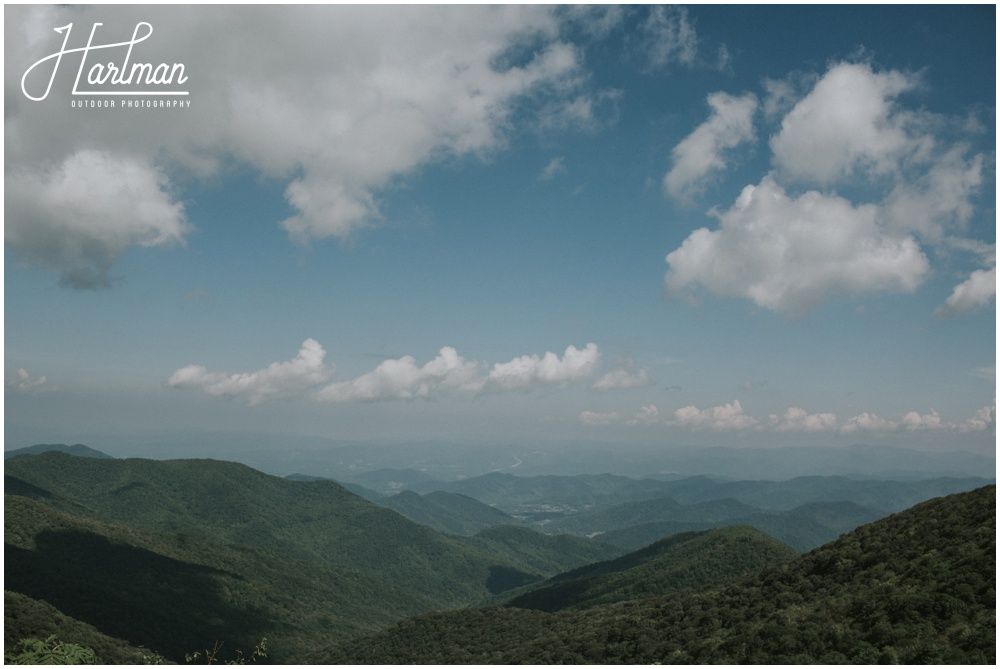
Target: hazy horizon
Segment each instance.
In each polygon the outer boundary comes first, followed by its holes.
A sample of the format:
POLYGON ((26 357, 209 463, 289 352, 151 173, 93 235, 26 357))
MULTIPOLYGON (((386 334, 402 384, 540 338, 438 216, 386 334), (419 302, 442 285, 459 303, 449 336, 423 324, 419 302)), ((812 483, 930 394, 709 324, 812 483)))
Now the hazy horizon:
MULTIPOLYGON (((128 448, 129 439, 170 450, 161 435, 242 433, 365 443, 604 444, 610 468, 626 449, 888 446, 930 452, 995 456, 995 68, 980 66, 995 55, 995 6, 405 6, 101 6, 5 6, 5 450, 47 442, 128 448), (123 83, 127 63, 162 64, 177 77, 123 83), (122 46, 85 54, 71 49, 135 40, 146 24, 152 32, 127 54, 122 46)), ((282 458, 280 438, 261 446, 269 462, 282 458)))

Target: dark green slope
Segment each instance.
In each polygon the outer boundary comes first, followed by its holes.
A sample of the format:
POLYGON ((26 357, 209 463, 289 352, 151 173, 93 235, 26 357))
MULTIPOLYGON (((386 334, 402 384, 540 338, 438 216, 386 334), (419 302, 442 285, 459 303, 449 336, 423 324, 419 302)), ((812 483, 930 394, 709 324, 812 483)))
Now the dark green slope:
MULTIPOLYGON (((271 658, 276 661, 296 661, 320 639, 343 638, 374 630, 401 618, 430 609, 433 602, 360 572, 196 537, 116 526, 65 514, 28 499, 5 494, 5 588, 51 604, 66 615, 94 626, 106 635, 158 651, 174 661, 182 661, 184 653, 211 647, 217 641, 224 641, 228 648, 250 649, 265 636, 271 641, 271 658)), ((19 638, 37 633, 7 619, 5 634, 19 638)))
POLYGON ((540 586, 507 601, 507 606, 551 611, 588 609, 598 605, 650 597, 726 581, 792 559, 798 552, 754 528, 742 526, 732 526, 699 532, 688 532, 661 540, 639 551, 605 562, 587 566, 556 576, 540 586))
POLYGON ((395 495, 376 500, 378 504, 394 510, 413 521, 432 528, 440 532, 464 536, 471 536, 484 529, 499 525, 517 525, 525 523, 496 509, 465 495, 438 491, 421 495, 408 490, 395 495))
POLYGON ((498 607, 425 615, 404 621, 376 635, 339 644, 311 657, 313 661, 332 663, 465 663, 545 664, 560 663, 645 664, 823 663, 996 664, 996 506, 995 485, 934 500, 865 526, 803 556, 726 584, 659 597, 596 607, 587 611, 550 613, 498 607))
POLYGON ((12 591, 4 590, 4 614, 5 628, 4 641, 5 653, 14 652, 20 640, 33 638, 43 641, 53 634, 63 643, 79 645, 94 650, 97 664, 145 664, 144 657, 153 658, 153 651, 134 646, 122 640, 102 634, 93 626, 65 615, 49 604, 12 591))
POLYGON ((494 593, 486 586, 494 567, 517 569, 518 565, 508 564, 354 495, 333 481, 298 482, 267 475, 237 463, 208 460, 155 461, 140 459, 108 460, 77 458, 59 453, 47 453, 6 461, 6 473, 51 495, 35 498, 58 509, 115 524, 184 533, 225 542, 240 543, 305 559, 361 570, 433 599, 438 607, 458 606, 478 602, 494 593))
POLYGON ((80 457, 88 457, 104 459, 110 459, 113 457, 102 452, 88 447, 82 444, 67 445, 63 444, 40 444, 8 451, 4 451, 4 460, 17 457, 24 455, 34 455, 52 451, 62 452, 80 457))

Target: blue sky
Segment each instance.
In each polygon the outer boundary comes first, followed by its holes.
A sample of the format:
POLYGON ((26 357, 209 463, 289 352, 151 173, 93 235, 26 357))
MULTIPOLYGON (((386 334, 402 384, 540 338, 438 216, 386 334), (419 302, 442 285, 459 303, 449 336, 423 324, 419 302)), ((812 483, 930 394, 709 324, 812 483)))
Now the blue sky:
MULTIPOLYGON (((5 7, 5 435, 8 449, 49 441, 90 442, 168 430, 255 431, 358 440, 455 439, 478 443, 565 439, 662 444, 780 445, 865 443, 992 453, 995 442, 995 7, 685 7, 307 7, 5 7), (183 87, 190 108, 122 108, 142 87, 106 84, 90 98, 71 94, 81 55, 66 53, 43 100, 53 61, 24 73, 63 44, 55 28, 73 23, 66 48, 81 47, 96 21, 95 44, 127 41, 140 21, 154 27, 129 62, 183 63, 188 80, 146 86, 156 101, 183 87), (78 108, 82 99, 115 102, 116 107, 78 108)), ((124 47, 88 55, 85 79, 94 63, 123 63, 124 47)))

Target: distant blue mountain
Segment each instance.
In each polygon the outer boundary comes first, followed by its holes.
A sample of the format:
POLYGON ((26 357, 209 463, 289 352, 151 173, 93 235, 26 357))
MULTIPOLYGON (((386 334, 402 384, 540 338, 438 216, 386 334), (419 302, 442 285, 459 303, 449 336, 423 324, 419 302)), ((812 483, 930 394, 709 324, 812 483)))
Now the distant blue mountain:
POLYGON ((39 444, 31 446, 4 452, 4 460, 26 455, 36 455, 51 451, 61 452, 80 457, 84 457, 104 459, 114 459, 113 457, 100 451, 88 447, 82 444, 67 445, 63 444, 39 444))

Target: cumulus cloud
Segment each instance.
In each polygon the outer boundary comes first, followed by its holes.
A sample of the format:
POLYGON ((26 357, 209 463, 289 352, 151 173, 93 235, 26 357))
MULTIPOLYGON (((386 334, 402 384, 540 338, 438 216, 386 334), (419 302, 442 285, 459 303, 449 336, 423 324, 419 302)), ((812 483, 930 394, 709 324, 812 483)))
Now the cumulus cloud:
POLYGON ((995 300, 996 286, 996 266, 986 269, 974 270, 968 279, 954 288, 952 293, 935 313, 940 316, 955 317, 985 306, 995 300))
POLYGON ((678 426, 696 429, 708 429, 716 431, 734 431, 754 428, 759 425, 759 421, 745 413, 738 399, 731 404, 726 404, 710 408, 700 409, 692 405, 675 410, 674 415, 674 424, 678 426))
POLYGON ((792 407, 787 409, 784 415, 780 417, 775 414, 769 415, 769 425, 778 432, 816 432, 837 430, 838 425, 837 416, 833 413, 824 413, 810 414, 803 409, 796 407, 792 407))
POLYGON ((123 154, 87 149, 70 154, 60 163, 37 168, 13 165, 5 174, 5 240, 23 258, 45 269, 60 272, 60 283, 69 287, 87 289, 111 287, 111 267, 130 246, 163 247, 182 242, 189 229, 182 204, 172 198, 164 174, 145 160, 123 154))
POLYGON ((897 429, 898 423, 893 421, 889 421, 875 414, 867 412, 864 412, 848 419, 838 428, 841 433, 847 434, 856 432, 860 430, 869 431, 891 431, 897 429))
POLYGON ((285 362, 276 362, 259 371, 239 373, 207 370, 203 365, 188 365, 175 371, 166 382, 169 387, 200 390, 215 397, 243 397, 251 405, 267 400, 306 395, 319 402, 366 402, 428 398, 447 392, 469 395, 512 390, 527 391, 546 386, 564 386, 584 381, 594 375, 601 354, 596 344, 589 343, 582 350, 570 345, 561 357, 549 351, 543 355, 527 355, 491 366, 463 358, 453 347, 443 346, 435 358, 419 367, 413 355, 385 360, 373 370, 350 380, 332 382, 337 366, 324 363, 326 352, 314 339, 306 339, 295 359, 285 362))
POLYGON ((328 380, 335 374, 336 366, 324 364, 325 352, 321 345, 313 339, 306 339, 297 354, 291 361, 273 363, 262 370, 244 373, 210 372, 201 365, 189 365, 175 371, 168 380, 167 385, 171 387, 202 390, 212 396, 245 397, 250 404, 256 404, 266 399, 282 398, 300 393, 328 380))
MULTIPOLYGON (((126 40, 139 20, 153 25, 154 32, 133 54, 147 62, 184 63, 192 107, 183 111, 82 113, 66 124, 77 55, 65 57, 47 99, 33 103, 14 87, 5 98, 6 226, 11 244, 27 261, 62 272, 66 285, 108 285, 108 270, 130 244, 163 244, 184 237, 183 211, 172 195, 172 186, 191 177, 208 178, 235 164, 284 182, 292 214, 281 223, 293 240, 304 243, 327 238, 345 238, 382 220, 378 194, 421 166, 454 156, 485 156, 503 149, 516 109, 541 109, 549 120, 593 114, 579 49, 560 39, 561 12, 552 7, 518 5, 411 7, 342 6, 242 7, 236 12, 225 6, 148 7, 74 7, 21 7, 6 13, 6 81, 17 82, 34 61, 58 50, 62 37, 51 29, 73 23, 70 47, 84 42, 90 25, 100 21, 97 41, 126 40)), ((41 67, 25 84, 38 96, 47 82, 41 67)), ((531 124, 526 114, 516 119, 531 124)))
MULTIPOLYGON (((983 182, 984 155, 972 155, 966 142, 946 139, 969 131, 965 122, 904 108, 899 97, 923 86, 918 75, 892 70, 879 72, 869 63, 833 63, 821 77, 795 73, 783 80, 765 80, 764 119, 781 117, 779 130, 769 140, 774 169, 755 185, 747 186, 728 210, 709 210, 720 222, 718 229, 699 228, 667 257, 666 293, 680 294, 697 284, 716 294, 748 299, 765 308, 794 315, 804 315, 832 295, 854 295, 872 292, 913 292, 930 273, 930 264, 921 244, 954 246, 974 214, 974 202, 983 182), (865 192, 868 201, 854 202, 836 192, 839 186, 865 192)), ((726 116, 715 113, 676 149, 680 157, 665 182, 672 195, 696 193, 701 177, 725 166, 710 128, 726 116)), ((995 270, 991 266, 973 273, 939 311, 940 315, 956 315, 985 304, 995 295, 995 270)), ((738 124, 731 140, 753 136, 753 128, 738 124)), ((736 116, 749 126, 752 116, 736 116)))
POLYGON ((724 152, 754 139, 755 135, 752 119, 758 105, 756 96, 751 93, 736 98, 721 91, 708 96, 708 103, 712 111, 710 117, 678 144, 672 151, 673 166, 664 179, 664 185, 668 193, 675 198, 684 199, 701 191, 710 175, 726 168, 724 152))
POLYGON ((917 148, 923 138, 911 136, 906 127, 909 116, 896 108, 893 99, 917 86, 919 82, 915 76, 895 71, 875 72, 868 63, 840 63, 831 67, 810 92, 792 108, 782 121, 780 130, 770 141, 774 162, 783 176, 796 180, 805 180, 822 184, 833 183, 858 171, 885 175, 896 170, 901 157, 917 148))
POLYGON ((641 407, 627 422, 628 425, 647 425, 654 424, 659 422, 659 412, 657 407, 651 404, 641 407))
POLYGON ((633 360, 626 360, 622 365, 600 377, 591 387, 596 390, 628 389, 652 386, 653 382, 644 369, 635 370, 633 360))
POLYGON ((855 205, 841 197, 809 191, 797 198, 790 197, 770 175, 757 186, 747 186, 729 211, 713 212, 722 224, 718 230, 699 229, 692 233, 678 249, 665 256, 670 268, 665 277, 667 294, 675 294, 697 283, 717 294, 746 298, 762 307, 791 314, 805 314, 832 294, 858 294, 883 291, 913 292, 921 283, 929 270, 929 262, 914 238, 886 233, 877 224, 877 206, 855 205))
POLYGON ((612 412, 604 413, 589 411, 582 411, 579 416, 579 420, 582 424, 590 426, 603 426, 612 424, 618 422, 622 416, 617 412, 612 412))
POLYGON ((546 385, 563 385, 584 380, 595 372, 601 355, 596 344, 589 343, 581 350, 572 345, 568 346, 561 359, 556 353, 546 352, 541 358, 536 354, 522 356, 505 363, 497 363, 491 369, 484 384, 487 389, 510 390, 527 390, 546 385))
POLYGON ((479 363, 464 360, 453 347, 443 347, 435 358, 419 368, 411 355, 384 361, 373 371, 348 381, 333 383, 318 391, 317 396, 319 400, 332 402, 427 398, 436 390, 456 390, 477 392, 483 387, 479 363))
POLYGON ((894 229, 918 234, 927 242, 940 242, 949 231, 963 229, 973 212, 972 198, 982 184, 983 158, 981 154, 966 158, 966 149, 960 146, 953 148, 935 160, 926 173, 913 179, 900 182, 887 197, 884 209, 887 224, 894 229))

